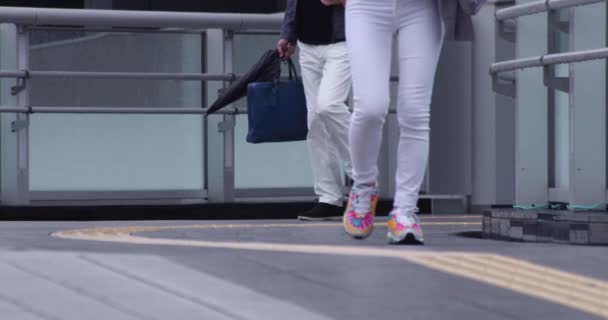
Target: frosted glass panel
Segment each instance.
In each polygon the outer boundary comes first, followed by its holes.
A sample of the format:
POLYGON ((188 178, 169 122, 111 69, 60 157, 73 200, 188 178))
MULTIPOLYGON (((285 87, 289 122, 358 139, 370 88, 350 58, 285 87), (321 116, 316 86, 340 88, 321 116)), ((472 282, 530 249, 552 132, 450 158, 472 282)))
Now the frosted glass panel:
MULTIPOLYGON (((243 115, 238 117, 235 133, 235 184, 237 188, 271 188, 294 187, 310 187, 313 183, 308 154, 305 142, 300 142, 269 144, 259 144, 255 145, 246 143, 245 139, 247 132, 247 117, 243 115)), ((241 73, 246 72, 266 50, 274 48, 279 36, 266 36, 240 35, 235 37, 234 62, 235 73, 241 73)), ((243 99, 236 104, 244 107, 247 102, 243 99)))
POLYGON ((201 189, 203 176, 202 165, 201 120, 193 116, 119 115, 34 115, 31 119, 30 183, 32 190, 89 190, 174 190, 201 189))
POLYGON ((299 142, 264 144, 249 144, 245 142, 245 138, 247 131, 247 121, 246 116, 239 116, 237 120, 236 137, 236 186, 239 188, 268 188, 291 187, 305 187, 312 186, 312 176, 305 142, 299 142))
MULTIPOLYGON (((32 115, 30 142, 31 189, 35 191, 86 190, 186 190, 203 188, 203 121, 199 115, 32 115)), ((32 34, 31 63, 33 70, 160 72, 202 72, 201 35, 117 33, 70 33, 38 31, 32 34)), ((37 79, 31 82, 31 104, 39 106, 89 106, 176 107, 201 107, 202 91, 200 82, 130 80, 64 79, 37 79)))

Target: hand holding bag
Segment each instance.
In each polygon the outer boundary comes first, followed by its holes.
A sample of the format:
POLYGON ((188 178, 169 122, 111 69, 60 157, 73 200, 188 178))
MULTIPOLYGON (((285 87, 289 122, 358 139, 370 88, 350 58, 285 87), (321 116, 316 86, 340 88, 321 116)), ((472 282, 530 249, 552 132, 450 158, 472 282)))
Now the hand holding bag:
POLYGON ((307 111, 303 85, 301 80, 291 59, 288 59, 289 71, 289 80, 283 81, 276 79, 271 82, 256 82, 249 84, 247 92, 248 122, 249 127, 246 141, 250 143, 285 142, 306 140, 307 134, 307 111))

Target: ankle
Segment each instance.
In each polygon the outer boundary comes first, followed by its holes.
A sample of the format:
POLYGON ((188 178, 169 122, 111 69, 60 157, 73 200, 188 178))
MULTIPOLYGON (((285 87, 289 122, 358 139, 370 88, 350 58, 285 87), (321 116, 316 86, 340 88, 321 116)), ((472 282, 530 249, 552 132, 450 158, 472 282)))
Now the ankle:
POLYGON ((389 215, 395 215, 410 216, 414 216, 417 214, 418 210, 418 208, 412 208, 402 207, 398 207, 394 206, 389 215))

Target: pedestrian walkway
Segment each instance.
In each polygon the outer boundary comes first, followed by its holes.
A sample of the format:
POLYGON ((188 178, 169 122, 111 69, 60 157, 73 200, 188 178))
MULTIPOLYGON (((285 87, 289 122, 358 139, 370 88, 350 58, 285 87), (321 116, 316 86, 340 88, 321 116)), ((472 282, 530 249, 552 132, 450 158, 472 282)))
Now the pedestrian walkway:
POLYGON ((379 319, 383 318, 434 319, 608 319, 608 247, 587 247, 551 244, 510 242, 480 239, 481 217, 469 215, 451 216, 422 216, 427 242, 425 246, 390 246, 385 241, 385 220, 378 221, 374 234, 367 240, 354 240, 344 234, 339 223, 306 223, 290 220, 240 221, 22 222, 0 222, 0 313, 3 319, 379 319))

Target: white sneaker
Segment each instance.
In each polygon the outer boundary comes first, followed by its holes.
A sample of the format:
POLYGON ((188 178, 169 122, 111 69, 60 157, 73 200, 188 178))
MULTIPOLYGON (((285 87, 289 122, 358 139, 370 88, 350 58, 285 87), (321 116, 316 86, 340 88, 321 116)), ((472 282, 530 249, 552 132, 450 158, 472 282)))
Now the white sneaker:
POLYGON ((424 242, 423 232, 420 223, 419 219, 415 212, 410 212, 404 213, 399 211, 396 207, 389 215, 390 218, 388 222, 388 231, 387 236, 389 240, 389 243, 396 244, 423 244, 424 242))

